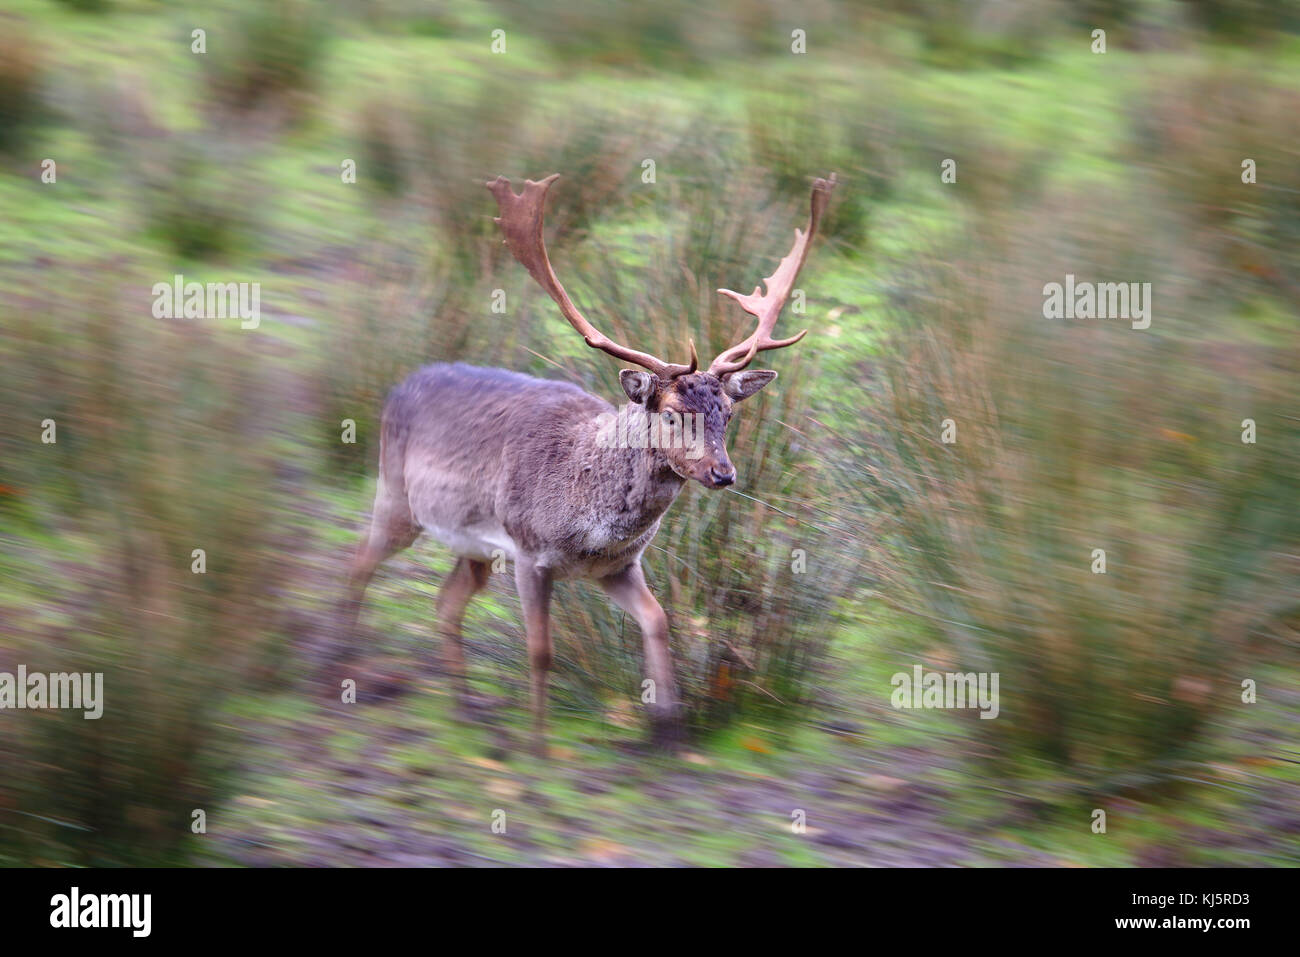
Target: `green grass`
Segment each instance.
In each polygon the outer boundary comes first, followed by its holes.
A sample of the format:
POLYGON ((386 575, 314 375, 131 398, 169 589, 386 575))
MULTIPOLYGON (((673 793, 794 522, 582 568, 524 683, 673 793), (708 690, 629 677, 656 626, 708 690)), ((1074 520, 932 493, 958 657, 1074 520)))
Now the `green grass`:
MULTIPOLYGON (((191 843, 201 863, 337 861, 313 834, 351 862, 378 860, 404 845, 371 822, 392 821, 428 860, 466 863, 633 862, 727 865, 755 860, 794 865, 877 862, 876 847, 843 847, 790 832, 790 809, 806 807, 811 831, 870 829, 861 815, 899 813, 922 833, 900 837, 899 855, 930 841, 969 839, 951 852, 958 863, 1049 862, 1104 866, 1138 863, 1147 848, 1180 844, 1182 828, 1226 829, 1250 814, 1261 788, 1297 784, 1294 761, 1271 752, 1261 757, 1244 740, 1285 741, 1296 712, 1298 673, 1293 664, 1269 663, 1260 682, 1281 690, 1216 729, 1208 749, 1218 756, 1168 796, 1131 802, 1112 813, 1108 836, 1089 832, 1086 802, 1040 817, 1007 811, 1010 799, 994 776, 949 761, 975 744, 968 726, 940 714, 888 710, 889 677, 926 651, 921 630, 865 596, 846 596, 836 619, 829 684, 817 715, 853 724, 850 734, 831 734, 809 722, 785 728, 742 721, 673 759, 639 754, 640 725, 581 707, 573 688, 554 711, 552 743, 565 757, 551 765, 499 747, 501 734, 521 744, 527 722, 515 599, 500 582, 473 604, 466 624, 471 647, 503 649, 471 658, 478 685, 498 698, 499 732, 456 722, 444 687, 428 679, 397 701, 330 707, 280 687, 235 694, 225 704, 224 727, 243 737, 231 799, 210 816, 210 834, 191 843), (889 810, 896 798, 928 787, 943 793, 943 807, 913 815, 889 810), (509 814, 508 837, 491 833, 489 816, 499 806, 509 814), (375 776, 373 790, 352 790, 358 769, 375 776)), ((247 153, 248 177, 269 187, 256 230, 219 265, 178 261, 161 240, 148 235, 126 179, 132 157, 101 154, 90 136, 60 125, 46 131, 0 180, 0 291, 21 289, 25 272, 44 260, 88 264, 127 254, 159 273, 203 280, 210 270, 263 284, 264 334, 285 376, 306 375, 337 330, 335 307, 356 285, 346 268, 307 269, 392 235, 409 236, 418 256, 433 258, 458 244, 420 211, 384 209, 363 186, 340 183, 339 162, 363 155, 356 120, 374 90, 408 90, 413 77, 433 83, 453 101, 468 102, 486 75, 498 73, 554 102, 593 96, 657 118, 647 148, 660 162, 660 186, 650 203, 594 223, 589 242, 635 248, 650 227, 670 218, 674 136, 704 112, 724 128, 741 127, 751 89, 809 86, 823 102, 876 116, 857 100, 864 88, 885 90, 912 145, 894 193, 874 204, 866 250, 820 248, 808 269, 810 348, 827 354, 817 405, 833 409, 835 384, 855 375, 885 348, 886 308, 900 267, 960 234, 990 152, 1007 151, 1024 162, 990 171, 1014 189, 1023 166, 1037 190, 1111 188, 1133 175, 1124 150, 1129 121, 1125 105, 1151 74, 1186 70, 1207 57, 1248 61, 1252 53, 1233 50, 1090 54, 1082 41, 1057 39, 1030 68, 949 71, 898 58, 870 62, 843 54, 778 58, 677 75, 560 63, 546 43, 511 30, 507 58, 488 53, 487 34, 501 19, 487 4, 457 3, 453 25, 420 32, 362 30, 330 42, 314 110, 300 125, 247 153), (57 185, 40 184, 38 163, 46 155, 60 163, 57 185), (958 184, 939 183, 939 163, 958 160, 958 184)), ((61 90, 79 73, 142 77, 156 122, 173 131, 194 128, 202 75, 189 48, 190 15, 133 3, 103 19, 40 0, 16 0, 9 9, 31 21, 55 52, 61 90)), ((37 631, 73 625, 48 568, 94 568, 104 557, 95 538, 41 523, 37 506, 30 521, 6 525, 0 557, 0 608, 20 610, 25 628, 37 631)), ((419 546, 389 564, 370 591, 363 627, 382 653, 412 659, 430 646, 436 583, 450 565, 445 550, 419 546)), ((321 474, 303 553, 344 553, 353 546, 373 494, 373 480, 343 481, 321 474)), ((1294 834, 1279 836, 1273 850, 1205 850, 1197 863, 1296 863, 1300 849, 1294 834)), ((1268 299, 1249 305, 1247 319, 1280 341, 1290 329, 1291 312, 1268 299)), ((1292 42, 1273 54, 1280 79, 1300 79, 1300 49, 1292 42)), ((557 357, 583 353, 557 320, 546 329, 557 357)), ((502 365, 529 369, 534 358, 520 349, 499 356, 502 365)), ((1025 766, 1026 790, 1053 784, 1049 773, 1025 766)), ((292 598, 318 613, 332 597, 323 593, 292 598)), ((627 189, 640 189, 639 168, 628 169, 627 189)), ((828 172, 810 155, 809 174, 828 172)), ((506 170, 540 177, 554 170, 506 170)), ((320 423, 297 421, 305 436, 320 423)))
MULTIPOLYGON (((928 838, 942 842, 969 835, 970 842, 953 848, 954 863, 985 864, 1031 862, 1080 866, 1134 866, 1151 850, 1178 845, 1185 828, 1216 834, 1252 812, 1251 782, 1257 778, 1293 788, 1298 777, 1280 752, 1261 765, 1240 741, 1264 729, 1283 742, 1295 697, 1245 710, 1213 737, 1214 758, 1171 796, 1100 800, 1109 817, 1107 834, 1092 834, 1089 800, 1067 802, 1043 816, 1011 813, 1019 788, 978 768, 942 766, 939 755, 969 750, 973 741, 962 724, 937 713, 877 711, 858 717, 861 736, 848 738, 805 725, 789 730, 739 725, 681 759, 628 754, 638 732, 557 713, 552 742, 558 759, 545 764, 529 755, 493 753, 484 729, 460 725, 449 716, 449 698, 436 685, 396 702, 356 707, 351 717, 326 721, 296 698, 231 703, 240 727, 255 729, 256 748, 246 763, 269 770, 245 777, 223 825, 234 834, 261 834, 278 848, 272 860, 294 860, 295 849, 284 830, 354 837, 366 831, 357 819, 407 823, 450 855, 479 855, 480 863, 645 862, 723 865, 744 863, 751 850, 774 864, 872 863, 870 848, 840 851, 817 840, 823 830, 838 833, 879 801, 931 786, 943 790, 944 808, 924 825, 928 838), (339 795, 351 770, 368 768, 395 773, 401 783, 353 801, 339 795), (298 726, 323 729, 329 759, 312 765, 282 750, 298 726), (842 792, 829 799, 800 780, 811 769, 835 775, 842 792), (807 811, 809 834, 793 834, 788 814, 796 807, 807 811), (490 833, 491 813, 499 807, 507 812, 507 836, 490 833), (392 748, 382 743, 397 728, 413 737, 392 748), (289 759, 298 769, 293 781, 274 771, 289 759), (738 780, 751 785, 738 799, 731 791, 738 780)), ((894 658, 875 636, 892 632, 889 622, 842 636, 831 697, 840 705, 862 699, 862 687, 888 687, 888 674, 912 659, 894 658)), ((1295 863, 1299 849, 1294 838, 1270 833, 1267 847, 1198 850, 1188 862, 1241 865, 1295 863)), ((1291 682, 1290 695, 1300 693, 1289 668, 1270 668, 1260 685, 1291 682)), ((505 720, 518 738, 525 723, 520 701, 506 707, 505 720)), ((221 861, 231 842, 212 850, 201 840, 196 847, 201 859, 221 861)), ((910 825, 905 813, 898 822, 905 835, 910 825)))

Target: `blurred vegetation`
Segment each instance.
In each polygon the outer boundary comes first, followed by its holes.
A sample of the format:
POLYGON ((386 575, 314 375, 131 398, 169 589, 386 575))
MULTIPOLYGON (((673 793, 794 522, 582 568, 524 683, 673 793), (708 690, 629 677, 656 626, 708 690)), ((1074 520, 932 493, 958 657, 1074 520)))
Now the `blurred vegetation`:
POLYGON ((7 742, 25 772, 6 782, 19 788, 16 809, 28 815, 27 826, 5 830, 32 860, 62 864, 175 863, 191 807, 205 807, 223 765, 214 755, 222 690, 253 685, 282 651, 270 645, 286 563, 281 516, 287 487, 274 478, 285 449, 279 438, 273 378, 252 342, 149 315, 149 278, 118 260, 47 268, 27 291, 31 306, 6 322, 5 362, 23 373, 4 378, 5 446, 13 450, 33 440, 11 427, 54 420, 57 442, 41 446, 45 455, 5 455, 7 574, 41 582, 45 606, 17 647, 5 643, 4 671, 26 662, 30 670, 103 672, 110 703, 101 719, 87 722, 78 712, 42 712, 7 742), (209 555, 207 575, 190 572, 196 547, 209 555))
POLYGON ((1196 247, 1219 267, 1206 284, 1217 295, 1239 300, 1253 295, 1274 296, 1295 307, 1300 301, 1300 169, 1294 137, 1300 112, 1300 91, 1285 79, 1278 81, 1256 67, 1208 67, 1173 77, 1151 77, 1146 93, 1131 109, 1133 164, 1148 169, 1168 204, 1191 215, 1183 241, 1196 247), (1248 186, 1242 182, 1248 159, 1253 166, 1256 182, 1248 186), (1220 171, 1231 166, 1242 171, 1236 178, 1223 176, 1220 171))
POLYGON ((1254 331, 1204 328, 1200 290, 1178 290, 1181 222, 1153 223, 1136 194, 1074 196, 1030 206, 1016 233, 986 236, 978 229, 951 254, 927 264, 893 311, 899 331, 885 367, 889 417, 878 422, 876 441, 856 451, 873 462, 865 486, 870 511, 879 518, 876 567, 885 596, 928 621, 949 643, 963 669, 998 671, 1013 711, 988 730, 1008 758, 1020 753, 1052 761, 1086 789, 1149 780, 1161 763, 1182 756, 1210 718, 1239 698, 1247 640, 1295 606, 1295 565, 1290 551, 1300 532, 1292 495, 1300 458, 1294 404, 1300 354, 1291 335, 1279 343, 1254 331), (1061 277, 1082 262, 1106 275, 1152 275, 1154 308, 1163 323, 1149 335, 1118 336, 1111 320, 1045 321, 1031 302, 1039 277, 1061 277), (1249 417, 1274 437, 1266 443, 1243 445, 1241 419, 1249 417), (1106 574, 1091 574, 1094 547, 1106 551, 1106 574), (954 422, 956 441, 942 443, 939 423, 954 422), (995 259, 978 251, 995 243, 1003 254, 995 259), (1176 230, 1161 241, 1154 229, 1176 230))
POLYGON ((41 55, 27 31, 19 25, 0 34, 0 153, 11 152, 27 141, 42 113, 40 108, 42 71, 41 55))
POLYGON ((266 0, 262 3, 242 5, 212 33, 213 56, 204 55, 200 61, 206 69, 206 79, 213 105, 243 112, 266 106, 277 98, 282 99, 309 91, 320 76, 320 65, 330 33, 329 17, 323 5, 303 0, 266 0))
MULTIPOLYGON (((503 789, 496 734, 456 726, 410 665, 427 657, 442 549, 405 552, 374 585, 362 626, 370 681, 413 693, 343 720, 306 685, 307 649, 329 632, 342 572, 372 498, 378 417, 387 390, 420 364, 445 358, 506 366, 618 396, 617 366, 587 350, 499 243, 485 180, 562 173, 546 216, 552 260, 576 300, 616 336, 677 359, 691 336, 708 356, 741 335, 746 319, 714 290, 752 288, 787 250, 813 175, 837 172, 841 184, 802 279, 807 310, 781 322, 813 333, 772 360, 782 378, 741 409, 730 444, 743 483, 736 493, 684 492, 647 555, 647 573, 670 615, 701 785, 718 792, 590 797, 567 776, 681 775, 650 761, 628 773, 620 751, 639 736, 640 635, 589 588, 565 585, 556 598, 558 734, 574 768, 518 770, 563 844, 565 821, 599 818, 623 842, 657 814, 695 820, 695 799, 726 807, 736 780, 801 780, 878 845, 871 814, 898 824, 900 863, 949 859, 906 856, 907 824, 934 791, 960 862, 1190 863, 1171 815, 1215 834, 1219 853, 1270 862, 1294 854, 1295 803, 1279 808, 1276 787, 1295 787, 1277 738, 1295 719, 1297 392, 1297 14, 1293 3, 822 1, 805 7, 732 0, 705 12, 690 4, 473 2, 228 0, 202 12, 146 2, 24 3, 0 15, 0 402, 0 669, 105 671, 106 717, 30 712, 0 739, 0 863, 357 862, 344 841, 322 860, 304 832, 327 825, 316 776, 347 776, 309 746, 320 735, 333 762, 393 761, 366 814, 399 817, 413 804, 453 818, 473 793, 503 789), (999 671, 1003 715, 989 722, 889 709, 890 674, 920 661, 939 670, 999 671), (1144 333, 1115 320, 1043 320, 1042 286, 1065 277, 1153 283, 1155 318, 1144 333), (263 284, 263 321, 154 319, 151 288, 175 276, 263 284), (1107 796, 1174 783, 1173 804, 1113 845, 1074 843, 1069 816, 1107 796), (220 854, 192 838, 189 813, 200 807, 226 815, 220 854), (1271 704, 1238 708, 1241 678, 1268 674, 1271 704), (1014 832, 1014 854, 973 835, 1014 832), (1284 842, 1262 849, 1247 816, 1284 842), (1093 547, 1107 550, 1107 575, 1089 573, 1093 547), (1105 57, 1088 51, 1096 27, 1111 37, 1105 57), (42 420, 57 421, 58 443, 39 442, 42 420), (1258 444, 1240 442, 1245 417, 1258 422, 1258 444), (207 574, 191 574, 192 549, 206 550, 207 574), (190 52, 195 27, 207 30, 207 54, 190 52), (58 161, 57 183, 40 182, 44 158, 58 161), (1256 160, 1258 183, 1241 182, 1242 159, 1256 160), (807 54, 791 53, 792 30, 806 30, 807 54), (956 444, 938 441, 946 418, 957 422, 956 444)), ((466 621, 474 681, 501 694, 507 736, 521 726, 527 661, 510 584, 496 580, 466 621)), ((762 862, 763 840, 740 847, 692 830, 677 860, 762 862)), ((782 862, 871 860, 866 836, 861 850, 779 843, 782 862)))

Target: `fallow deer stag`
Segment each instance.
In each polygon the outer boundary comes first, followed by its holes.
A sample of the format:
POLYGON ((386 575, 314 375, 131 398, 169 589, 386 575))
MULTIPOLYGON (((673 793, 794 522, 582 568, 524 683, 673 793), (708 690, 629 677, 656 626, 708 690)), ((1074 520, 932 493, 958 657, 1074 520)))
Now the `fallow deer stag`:
POLYGON ((390 394, 383 412, 378 485, 371 525, 350 572, 351 624, 378 564, 427 533, 451 548, 458 558, 437 599, 438 629, 444 640, 444 659, 462 706, 468 701, 460 623, 469 600, 486 584, 494 556, 511 558, 523 611, 531 673, 531 700, 537 747, 543 748, 548 673, 553 660, 548 604, 555 579, 593 579, 616 605, 636 619, 643 637, 647 673, 655 686, 650 715, 657 740, 675 736, 678 706, 665 612, 646 585, 640 558, 687 479, 714 490, 735 483, 737 475, 725 447, 725 431, 735 405, 777 378, 774 371, 746 369, 758 353, 793 345, 807 333, 776 340, 772 332, 807 255, 836 179, 814 181, 809 222, 765 285, 747 296, 720 289, 758 321, 751 335, 718 355, 705 371, 699 371, 693 341, 689 363, 675 364, 610 340, 582 315, 554 274, 543 240, 543 205, 556 174, 514 193, 504 176, 486 184, 498 203, 505 244, 589 346, 642 368, 621 370, 619 379, 629 401, 621 419, 645 438, 657 423, 672 433, 687 417, 700 427, 691 442, 610 441, 614 407, 571 384, 534 378, 511 371, 440 363, 417 370, 390 394))

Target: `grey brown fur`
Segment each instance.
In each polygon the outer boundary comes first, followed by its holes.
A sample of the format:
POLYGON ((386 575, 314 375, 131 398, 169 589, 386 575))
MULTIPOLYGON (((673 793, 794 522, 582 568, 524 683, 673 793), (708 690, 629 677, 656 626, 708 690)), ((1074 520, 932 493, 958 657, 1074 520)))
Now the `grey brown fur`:
POLYGON ((391 393, 383 415, 380 468, 382 488, 375 510, 402 515, 406 530, 424 529, 465 557, 487 562, 501 555, 513 561, 522 554, 557 578, 601 578, 637 561, 684 482, 658 449, 600 448, 597 416, 617 412, 611 404, 566 383, 538 379, 509 371, 456 364, 427 366, 412 375, 391 393))

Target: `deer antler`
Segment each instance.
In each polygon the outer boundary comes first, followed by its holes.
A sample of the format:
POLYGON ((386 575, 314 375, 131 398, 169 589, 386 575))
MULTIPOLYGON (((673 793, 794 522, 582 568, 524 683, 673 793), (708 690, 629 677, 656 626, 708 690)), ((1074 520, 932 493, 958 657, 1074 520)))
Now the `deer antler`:
POLYGON ((693 341, 690 346, 691 358, 689 365, 670 364, 652 355, 614 342, 595 328, 576 308, 556 276, 549 261, 543 237, 543 210, 545 198, 551 184, 560 176, 556 173, 539 182, 526 180, 522 194, 514 194, 508 179, 502 176, 486 184, 496 199, 501 215, 493 220, 500 225, 507 246, 513 255, 558 305, 566 320, 581 334, 588 345, 625 361, 639 365, 666 381, 697 370, 698 362, 693 341))
POLYGON ((720 353, 710 364, 708 372, 719 377, 745 368, 759 352, 791 346, 807 334, 807 328, 789 339, 773 340, 771 335, 781 311, 791 292, 836 182, 836 177, 833 173, 829 179, 816 178, 812 188, 810 217, 805 231, 795 230, 795 241, 791 251, 779 264, 775 272, 763 281, 767 291, 763 294, 757 285, 753 293, 743 296, 731 290, 719 289, 719 293, 735 300, 746 311, 758 319, 757 328, 748 338, 720 353))

